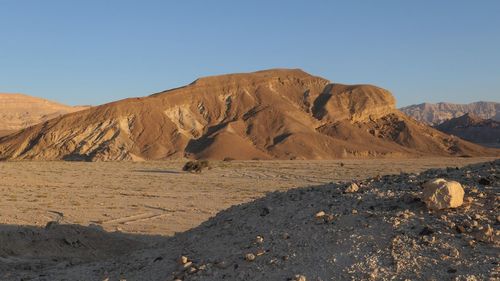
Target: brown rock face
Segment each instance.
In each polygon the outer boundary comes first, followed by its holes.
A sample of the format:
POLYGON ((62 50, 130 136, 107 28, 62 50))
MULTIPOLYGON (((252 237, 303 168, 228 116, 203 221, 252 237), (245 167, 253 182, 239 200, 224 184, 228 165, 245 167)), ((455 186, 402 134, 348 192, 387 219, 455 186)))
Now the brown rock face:
POLYGON ((68 106, 43 99, 20 94, 12 94, 0 93, 0 136, 43 122, 58 116, 88 108, 89 107, 76 107, 68 106))
POLYGON ((495 147, 500 148, 500 122, 490 119, 484 119, 469 113, 462 116, 448 120, 437 126, 435 128, 445 133, 457 136, 465 140, 486 146, 495 147))
POLYGON ((437 179, 425 183, 423 186, 424 188, 423 192, 422 199, 426 204, 429 209, 439 210, 443 209, 452 208, 456 208, 462 205, 464 196, 464 191, 460 183, 453 181, 447 181, 443 179, 437 179))
POLYGON ((394 108, 394 99, 388 91, 374 86, 332 84, 327 80, 296 69, 276 69, 251 73, 216 76, 199 79, 187 86, 162 92, 143 98, 131 98, 99 106, 53 119, 0 139, 0 159, 91 160, 148 160, 185 157, 219 159, 330 159, 346 157, 383 157, 473 155, 498 155, 499 150, 489 150, 447 135, 410 119, 394 108))

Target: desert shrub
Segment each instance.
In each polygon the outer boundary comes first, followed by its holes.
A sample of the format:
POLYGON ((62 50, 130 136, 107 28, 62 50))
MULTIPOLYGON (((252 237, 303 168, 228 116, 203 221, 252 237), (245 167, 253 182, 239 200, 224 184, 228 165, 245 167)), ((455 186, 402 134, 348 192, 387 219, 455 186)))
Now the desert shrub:
POLYGON ((192 172, 201 173, 203 169, 208 168, 209 168, 209 162, 206 160, 196 160, 192 161, 188 161, 183 167, 182 170, 188 172, 192 172))

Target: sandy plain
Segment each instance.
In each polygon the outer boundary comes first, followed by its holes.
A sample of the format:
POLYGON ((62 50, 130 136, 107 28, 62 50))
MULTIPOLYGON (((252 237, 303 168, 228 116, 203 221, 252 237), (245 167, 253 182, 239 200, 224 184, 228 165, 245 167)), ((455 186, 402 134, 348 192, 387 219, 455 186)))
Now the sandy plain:
POLYGON ((191 229, 223 209, 261 197, 268 192, 341 181, 347 181, 388 174, 397 174, 403 172, 419 172, 430 168, 459 167, 470 164, 494 160, 492 158, 425 158, 400 160, 390 159, 322 161, 249 161, 211 162, 212 168, 200 174, 182 172, 183 161, 131 162, 0 162, 0 225, 44 226, 51 221, 57 221, 64 224, 98 225, 108 231, 119 231, 127 233, 157 235, 169 235, 191 229))

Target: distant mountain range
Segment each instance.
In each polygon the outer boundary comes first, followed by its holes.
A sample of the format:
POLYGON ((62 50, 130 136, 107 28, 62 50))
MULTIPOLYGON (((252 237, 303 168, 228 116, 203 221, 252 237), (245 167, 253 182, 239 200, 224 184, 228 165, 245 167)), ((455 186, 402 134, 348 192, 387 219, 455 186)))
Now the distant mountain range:
POLYGON ((345 85, 331 82, 298 69, 273 69, 251 73, 233 74, 201 78, 188 85, 141 98, 131 98, 60 116, 0 138, 0 159, 76 160, 95 161, 136 160, 150 160, 174 158, 235 159, 325 159, 367 157, 463 156, 489 156, 500 155, 500 151, 480 146, 443 133, 408 117, 395 108, 395 99, 389 91, 372 85, 345 85))
POLYGON ((479 118, 486 119, 492 119, 500 122, 500 103, 494 102, 487 102, 481 101, 468 104, 456 104, 443 102, 434 104, 430 103, 425 103, 404 107, 400 109, 405 114, 421 122, 432 125, 438 125, 447 120, 459 117, 465 114, 470 113, 479 118))
POLYGON ((58 116, 88 108, 88 106, 82 106, 74 107, 61 104, 43 99, 22 94, 18 94, 0 93, 0 136, 52 119, 58 116))
POLYGON ((500 122, 490 119, 482 119, 470 113, 468 113, 462 116, 448 120, 435 127, 437 129, 448 134, 454 135, 466 140, 486 146, 495 147, 500 148, 500 122))

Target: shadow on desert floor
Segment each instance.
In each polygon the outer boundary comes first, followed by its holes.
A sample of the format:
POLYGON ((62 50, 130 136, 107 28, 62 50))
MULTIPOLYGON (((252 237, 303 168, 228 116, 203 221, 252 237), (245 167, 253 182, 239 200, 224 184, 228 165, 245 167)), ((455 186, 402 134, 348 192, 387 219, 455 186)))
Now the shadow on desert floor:
POLYGON ((84 264, 104 261, 115 257, 122 256, 140 249, 149 248, 157 243, 170 239, 171 237, 105 231, 99 226, 95 225, 85 226, 73 224, 59 224, 55 222, 49 222, 46 227, 15 225, 0 225, 0 280, 21 280, 44 277, 46 270, 69 268, 84 264))

